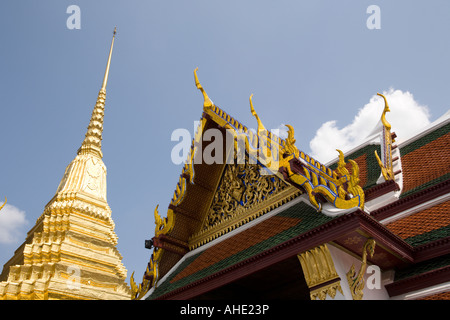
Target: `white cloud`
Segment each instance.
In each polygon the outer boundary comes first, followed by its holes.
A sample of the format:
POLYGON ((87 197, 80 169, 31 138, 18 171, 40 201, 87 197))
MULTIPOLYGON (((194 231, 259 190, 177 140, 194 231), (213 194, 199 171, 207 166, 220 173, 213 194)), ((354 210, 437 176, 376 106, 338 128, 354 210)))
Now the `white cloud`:
MULTIPOLYGON (((373 130, 379 122, 384 106, 384 101, 382 97, 374 95, 366 105, 359 110, 352 123, 340 129, 337 125, 337 121, 334 120, 326 122, 318 129, 315 136, 310 142, 311 156, 323 163, 325 163, 337 157, 336 149, 340 149, 345 152, 361 143, 373 130)), ((430 123, 430 114, 427 106, 423 106, 418 103, 410 92, 404 92, 400 90, 389 89, 387 92, 381 92, 386 98, 391 111, 386 114, 386 118, 392 127, 391 131, 395 132, 397 136, 396 141, 398 144, 408 138, 422 128, 430 123)))
MULTIPOLYGON (((21 210, 14 206, 7 203, 0 211, 0 243, 6 244, 11 243, 17 242, 21 237, 26 238, 21 233, 21 228, 25 226, 28 222, 25 216, 25 212, 21 210)), ((0 206, 4 203, 0 202, 0 206)))

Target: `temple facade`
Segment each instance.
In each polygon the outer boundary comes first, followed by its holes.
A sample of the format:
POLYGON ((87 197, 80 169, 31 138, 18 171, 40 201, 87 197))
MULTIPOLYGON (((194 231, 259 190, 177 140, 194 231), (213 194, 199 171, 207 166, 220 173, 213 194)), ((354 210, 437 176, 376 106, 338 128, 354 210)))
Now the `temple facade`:
POLYGON ((130 289, 125 282, 127 271, 122 263, 122 257, 116 247, 118 238, 114 231, 114 224, 106 195, 106 167, 102 160, 103 156, 101 147, 107 83, 115 37, 113 36, 104 78, 89 124, 85 138, 74 159, 68 166, 53 198, 49 201, 34 227, 28 232, 25 242, 15 251, 14 255, 4 266, 0 278, 0 299, 7 300, 13 299, 46 300, 64 299, 111 300, 130 298, 130 289))
POLYGON ((380 110, 380 121, 365 141, 345 154, 337 149, 337 159, 325 165, 296 148, 294 128, 288 125, 288 137, 283 139, 266 130, 254 107, 250 95, 250 110, 257 120, 258 130, 250 130, 213 103, 198 80, 195 70, 195 84, 204 97, 203 111, 195 137, 166 214, 161 216, 156 206, 154 236, 146 245, 154 249, 143 275, 137 284, 131 277, 132 298, 152 300, 188 299, 199 300, 232 299, 297 299, 301 300, 330 299, 353 300, 384 299, 450 299, 450 179, 450 113, 446 114, 413 137, 399 144, 388 120, 390 107, 384 96, 384 109, 380 110), (202 136, 212 128, 230 138, 231 144, 214 145, 202 136), (222 161, 207 163, 201 160, 214 147, 222 156, 222 161))

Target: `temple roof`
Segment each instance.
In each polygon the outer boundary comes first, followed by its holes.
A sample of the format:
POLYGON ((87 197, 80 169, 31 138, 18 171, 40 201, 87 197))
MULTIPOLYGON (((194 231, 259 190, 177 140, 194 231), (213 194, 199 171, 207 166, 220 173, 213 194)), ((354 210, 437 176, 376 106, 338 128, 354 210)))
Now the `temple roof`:
POLYGON ((364 143, 353 149, 327 165, 322 164, 295 147, 293 128, 289 126, 289 138, 283 139, 266 131, 254 108, 250 96, 250 108, 258 123, 258 129, 254 132, 221 109, 210 100, 195 74, 197 86, 204 96, 204 107, 198 131, 192 142, 191 152, 185 165, 167 213, 167 219, 158 217, 153 241, 155 248, 139 288, 132 279, 132 289, 138 299, 192 298, 192 292, 200 292, 225 283, 222 277, 233 277, 235 269, 255 270, 262 267, 274 250, 281 257, 285 249, 287 256, 306 250, 322 243, 330 242, 357 256, 362 255, 362 244, 371 237, 377 238, 377 247, 372 261, 385 270, 411 266, 447 253, 450 222, 446 213, 448 203, 438 197, 448 193, 449 163, 449 117, 445 117, 423 132, 397 146, 384 114, 390 110, 386 102, 381 124, 364 143), (196 163, 193 159, 200 145, 203 152, 206 146, 198 143, 207 129, 216 129, 224 133, 230 129, 245 136, 246 160, 242 165, 232 162, 217 164, 196 163), (274 154, 251 165, 252 147, 257 149, 262 145, 279 147, 279 171, 273 170, 274 154), (268 185, 267 194, 251 189, 251 194, 259 194, 258 200, 248 204, 241 195, 250 185, 268 185), (346 189, 346 196, 338 195, 339 180, 344 178, 359 190, 346 189), (254 180, 246 180, 252 171, 259 172, 263 167, 273 174, 267 176, 254 174, 254 180), (296 244, 295 239, 303 239, 302 245, 296 244), (327 236, 321 236, 323 230, 328 230, 327 236), (424 208, 419 205, 425 202, 429 203, 424 208), (290 160, 283 161, 288 155, 290 160), (258 261, 259 267, 253 264, 258 261))

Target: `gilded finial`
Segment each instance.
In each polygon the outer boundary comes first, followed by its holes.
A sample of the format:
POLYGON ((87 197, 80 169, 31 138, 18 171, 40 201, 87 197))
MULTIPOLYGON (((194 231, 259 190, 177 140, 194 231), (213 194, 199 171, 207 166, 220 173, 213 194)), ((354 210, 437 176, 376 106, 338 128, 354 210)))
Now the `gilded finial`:
POLYGON ((111 59, 114 42, 116 33, 116 28, 115 26, 113 33, 113 35, 110 50, 108 59, 107 64, 103 81, 102 85, 102 89, 106 89, 108 78, 110 66, 111 59))
POLYGON ((212 101, 210 99, 200 83, 198 79, 197 73, 198 67, 194 70, 195 83, 196 87, 202 92, 204 99, 204 106, 203 104, 204 109, 207 109, 212 107, 213 105, 212 101))
POLYGON ((387 121, 385 117, 386 113, 389 112, 390 112, 389 106, 387 102, 387 100, 383 94, 377 93, 377 95, 382 97, 384 99, 385 105, 381 118, 381 120, 383 124, 386 128, 386 129, 390 130, 391 128, 391 126, 387 121))
POLYGON ((0 210, 5 206, 7 202, 7 198, 5 196, 5 202, 0 206, 0 210))
POLYGON ((374 151, 376 159, 380 167, 383 176, 386 181, 390 180, 394 180, 394 175, 392 161, 392 144, 394 141, 391 134, 391 125, 387 121, 385 117, 386 113, 391 111, 390 110, 387 100, 384 95, 378 93, 376 94, 384 98, 385 106, 381 117, 381 121, 384 127, 384 137, 383 141, 382 146, 384 153, 383 159, 381 159, 376 150, 374 151))
POLYGON ((78 154, 93 154, 102 158, 101 144, 103 128, 103 122, 105 105, 106 93, 106 89, 110 67, 113 48, 116 31, 116 27, 114 27, 113 35, 106 68, 101 88, 98 94, 97 100, 90 120, 85 138, 81 146, 78 151, 78 154))
POLYGON ((249 98, 250 105, 250 109, 253 116, 257 117, 256 111, 254 109, 252 101, 253 93, 252 93, 249 98))
POLYGON ((258 124, 258 130, 257 128, 258 134, 263 131, 267 131, 263 124, 262 123, 260 119, 253 106, 253 104, 252 100, 253 94, 251 94, 249 98, 250 105, 250 109, 253 116, 255 116, 256 119, 258 124))

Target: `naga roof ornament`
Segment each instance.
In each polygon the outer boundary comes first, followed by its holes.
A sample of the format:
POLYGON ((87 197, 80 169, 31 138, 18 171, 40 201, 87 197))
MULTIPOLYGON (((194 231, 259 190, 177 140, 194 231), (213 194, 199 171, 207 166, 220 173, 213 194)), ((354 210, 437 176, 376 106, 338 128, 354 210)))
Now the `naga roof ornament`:
POLYGON ((315 206, 319 212, 322 208, 322 204, 319 200, 319 195, 323 196, 329 203, 338 209, 348 209, 358 207, 364 210, 364 193, 362 189, 359 185, 359 167, 355 161, 349 160, 352 167, 352 174, 347 170, 343 152, 338 149, 339 155, 338 167, 335 171, 328 168, 303 152, 299 151, 294 144, 294 130, 292 126, 288 125, 288 137, 285 141, 280 158, 279 170, 288 182, 306 191, 309 197, 310 203, 315 206))

